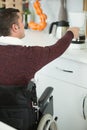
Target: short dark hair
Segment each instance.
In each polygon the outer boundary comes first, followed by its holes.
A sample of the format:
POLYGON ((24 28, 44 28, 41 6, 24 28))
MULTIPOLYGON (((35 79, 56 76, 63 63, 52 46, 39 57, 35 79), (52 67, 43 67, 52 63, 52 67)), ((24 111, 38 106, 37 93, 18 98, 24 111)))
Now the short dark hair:
POLYGON ((20 12, 19 9, 11 8, 8 8, 0 10, 0 36, 6 36, 10 35, 10 30, 12 26, 12 24, 17 24, 18 22, 19 15, 18 17, 17 13, 20 12))

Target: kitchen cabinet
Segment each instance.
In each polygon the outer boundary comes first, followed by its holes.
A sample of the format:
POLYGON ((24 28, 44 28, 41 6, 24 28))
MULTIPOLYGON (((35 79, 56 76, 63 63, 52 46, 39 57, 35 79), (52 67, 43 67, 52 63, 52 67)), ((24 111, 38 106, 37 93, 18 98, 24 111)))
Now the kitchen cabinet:
POLYGON ((86 80, 87 74, 87 64, 77 61, 68 59, 63 57, 59 57, 61 58, 58 58, 52 62, 36 73, 35 77, 36 85, 37 83, 37 88, 38 96, 40 96, 41 92, 48 86, 52 86, 54 89, 53 93, 54 101, 54 115, 57 116, 58 116, 58 126, 59 130, 87 130, 87 120, 84 118, 87 117, 87 101, 86 97, 87 93, 87 78, 86 80))

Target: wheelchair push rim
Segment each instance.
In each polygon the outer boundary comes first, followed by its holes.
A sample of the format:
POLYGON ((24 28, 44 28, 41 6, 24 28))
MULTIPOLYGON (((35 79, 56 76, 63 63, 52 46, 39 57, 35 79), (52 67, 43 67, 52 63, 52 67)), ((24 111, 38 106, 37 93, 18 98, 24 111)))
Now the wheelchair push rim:
POLYGON ((41 119, 37 128, 37 130, 58 130, 57 123, 56 122, 50 114, 45 114, 41 119))

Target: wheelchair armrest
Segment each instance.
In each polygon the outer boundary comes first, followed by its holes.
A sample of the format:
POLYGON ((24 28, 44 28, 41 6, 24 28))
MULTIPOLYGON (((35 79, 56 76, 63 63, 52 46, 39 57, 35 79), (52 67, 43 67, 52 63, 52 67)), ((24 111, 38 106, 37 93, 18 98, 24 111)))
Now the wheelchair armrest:
POLYGON ((51 92, 52 94, 53 88, 51 87, 47 87, 42 94, 38 101, 38 105, 40 106, 44 105, 50 96, 51 92))

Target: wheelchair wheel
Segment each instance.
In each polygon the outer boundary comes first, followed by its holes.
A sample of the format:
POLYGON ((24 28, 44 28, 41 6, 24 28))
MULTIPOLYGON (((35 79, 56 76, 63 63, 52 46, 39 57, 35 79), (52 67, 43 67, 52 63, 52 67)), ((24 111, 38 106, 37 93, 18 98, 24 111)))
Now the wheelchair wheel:
POLYGON ((37 130, 58 130, 56 122, 50 114, 45 114, 41 119, 38 126, 37 130))

